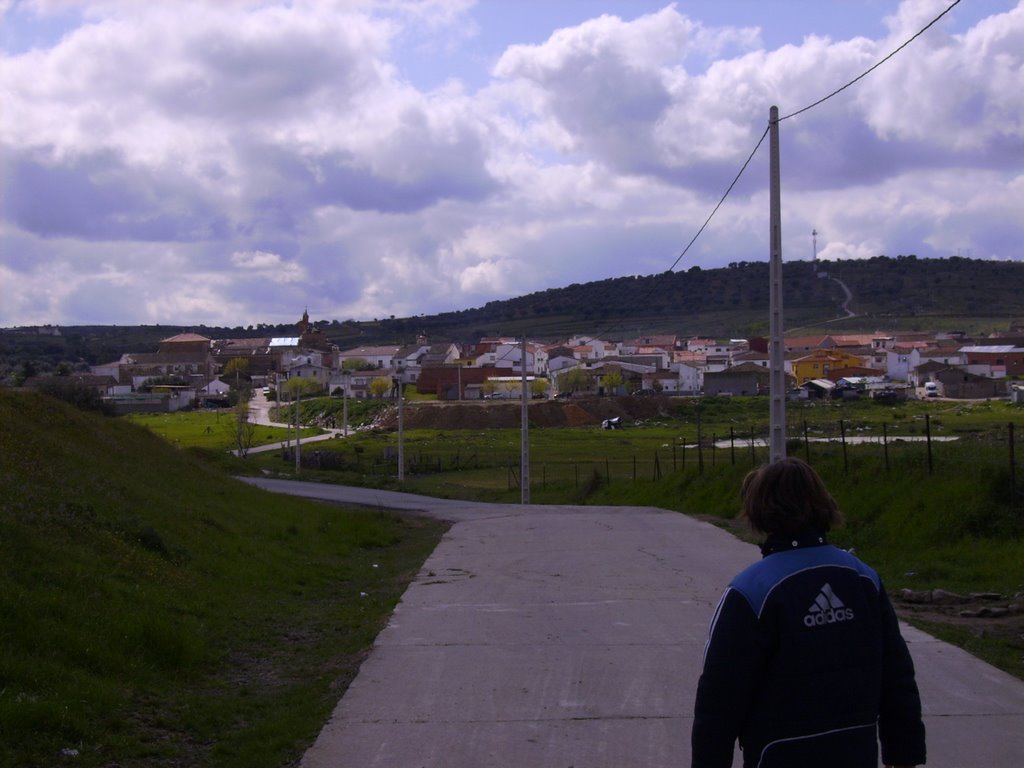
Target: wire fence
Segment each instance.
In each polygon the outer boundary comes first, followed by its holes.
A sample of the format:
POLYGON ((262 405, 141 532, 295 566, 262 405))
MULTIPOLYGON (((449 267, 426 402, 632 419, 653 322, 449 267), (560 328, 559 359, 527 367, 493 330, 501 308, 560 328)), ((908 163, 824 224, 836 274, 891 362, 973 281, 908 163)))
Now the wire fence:
MULTIPOLYGON (((788 425, 787 454, 844 474, 873 475, 908 473, 919 475, 954 472, 979 474, 996 472, 1013 507, 1024 509, 1024 490, 1017 458, 1020 427, 1012 422, 988 428, 953 429, 927 415, 918 423, 903 426, 898 432, 885 424, 870 426, 844 420, 811 424, 806 421, 788 425)), ((673 473, 709 473, 729 467, 754 468, 769 460, 768 433, 766 426, 734 427, 677 435, 655 447, 606 445, 602 455, 595 455, 592 447, 579 449, 588 455, 573 456, 570 448, 532 458, 530 468, 531 488, 543 489, 554 485, 583 491, 597 483, 656 482, 673 473)), ((480 484, 491 488, 511 490, 520 488, 520 453, 491 447, 466 449, 452 440, 404 449, 404 477, 473 473, 480 484)), ((360 445, 352 449, 319 450, 311 446, 301 452, 303 468, 356 471, 372 480, 397 477, 399 449, 391 442, 374 451, 360 445)), ((293 461, 291 449, 283 449, 283 458, 293 461)))

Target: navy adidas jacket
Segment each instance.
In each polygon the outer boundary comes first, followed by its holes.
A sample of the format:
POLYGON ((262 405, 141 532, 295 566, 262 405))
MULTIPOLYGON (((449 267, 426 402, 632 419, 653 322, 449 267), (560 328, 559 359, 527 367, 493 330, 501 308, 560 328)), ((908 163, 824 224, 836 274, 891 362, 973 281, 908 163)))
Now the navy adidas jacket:
POLYGON ((898 628, 897 619, 877 574, 851 554, 827 544, 824 535, 813 533, 792 538, 770 537, 763 550, 765 557, 738 575, 727 588, 713 619, 697 694, 692 739, 692 768, 727 768, 732 765, 734 742, 739 739, 745 768, 797 768, 819 766, 838 768, 876 768, 880 740, 885 764, 920 765, 925 763, 924 729, 912 661, 898 628))

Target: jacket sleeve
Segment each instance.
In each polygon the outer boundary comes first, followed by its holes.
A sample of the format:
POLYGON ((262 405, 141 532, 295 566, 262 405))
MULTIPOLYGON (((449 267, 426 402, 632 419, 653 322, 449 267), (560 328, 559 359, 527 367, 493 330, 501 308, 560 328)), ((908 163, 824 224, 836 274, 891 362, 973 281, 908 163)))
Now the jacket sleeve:
POLYGON ((884 639, 881 700, 879 713, 879 733, 883 762, 887 765, 924 765, 926 760, 925 730, 921 713, 921 705, 912 658, 899 630, 897 618, 883 587, 881 594, 881 605, 884 639))
POLYGON ((732 764, 734 745, 747 714, 758 677, 763 664, 757 617, 746 598, 731 587, 724 594, 712 622, 702 673, 698 683, 691 741, 692 751, 692 768, 729 768, 732 764))

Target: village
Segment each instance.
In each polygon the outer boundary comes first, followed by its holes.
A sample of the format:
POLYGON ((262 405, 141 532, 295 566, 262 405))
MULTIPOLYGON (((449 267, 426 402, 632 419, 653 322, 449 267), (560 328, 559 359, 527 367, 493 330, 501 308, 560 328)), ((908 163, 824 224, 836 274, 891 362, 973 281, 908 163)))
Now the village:
MULTIPOLYGON (((75 374, 78 383, 94 388, 119 412, 168 411, 226 403, 232 388, 241 386, 241 379, 224 371, 244 371, 244 386, 277 397, 289 379, 304 379, 319 393, 356 398, 395 397, 399 391, 414 392, 426 399, 465 400, 521 398, 524 369, 532 398, 566 398, 591 395, 737 396, 767 394, 769 375, 768 339, 725 339, 653 335, 615 341, 578 334, 555 344, 501 337, 486 337, 469 346, 419 337, 414 344, 366 346, 339 349, 304 313, 291 337, 211 339, 195 333, 183 333, 161 340, 158 351, 125 353, 118 360, 92 367, 90 374, 75 374)), ((1024 397, 1024 339, 1011 333, 971 339, 963 333, 879 332, 794 336, 785 338, 785 366, 791 398, 843 398, 866 397, 889 400, 925 397, 971 399, 1024 397)))

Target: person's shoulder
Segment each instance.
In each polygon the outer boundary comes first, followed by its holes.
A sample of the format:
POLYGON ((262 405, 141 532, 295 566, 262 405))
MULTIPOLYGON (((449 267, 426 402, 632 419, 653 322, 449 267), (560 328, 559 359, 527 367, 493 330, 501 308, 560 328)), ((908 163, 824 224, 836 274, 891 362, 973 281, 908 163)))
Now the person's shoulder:
POLYGON ((832 545, 828 545, 831 556, 835 558, 837 564, 841 564, 854 570, 860 575, 871 580, 877 588, 881 588, 881 582, 880 577, 876 571, 857 557, 853 552, 841 549, 832 545))
POLYGON ((787 559, 774 556, 770 556, 752 564, 737 575, 730 584, 731 588, 745 597, 756 614, 760 615, 763 606, 767 597, 775 587, 791 573, 791 569, 787 559))

